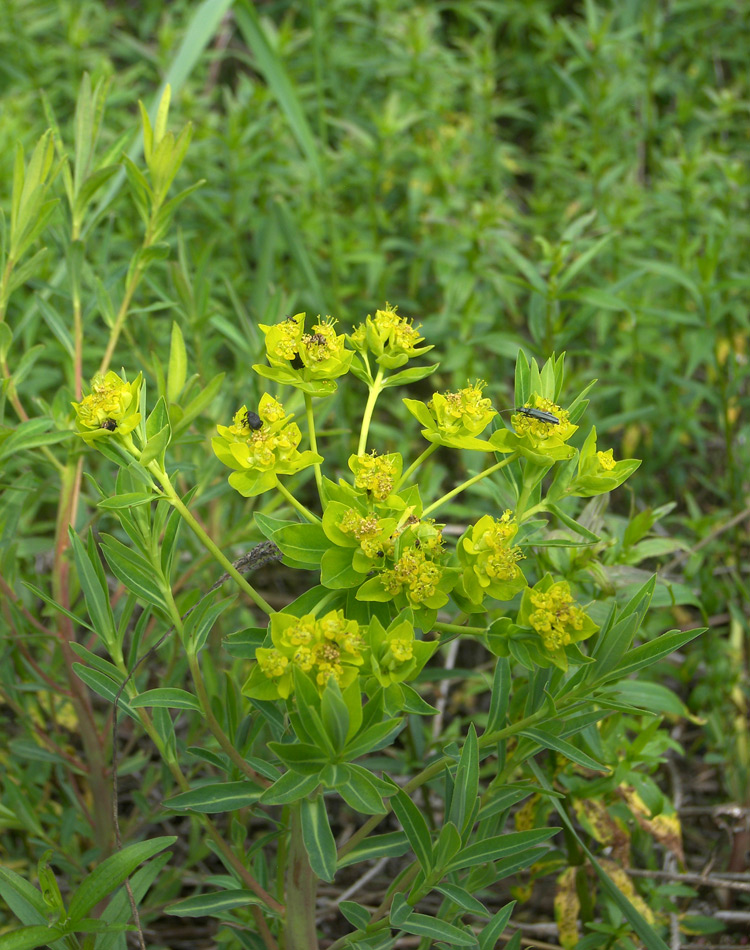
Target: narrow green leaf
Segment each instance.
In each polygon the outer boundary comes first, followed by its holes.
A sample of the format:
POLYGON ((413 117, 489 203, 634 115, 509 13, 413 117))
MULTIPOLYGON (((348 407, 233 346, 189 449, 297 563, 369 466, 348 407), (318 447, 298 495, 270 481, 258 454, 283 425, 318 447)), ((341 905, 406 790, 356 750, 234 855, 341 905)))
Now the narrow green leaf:
POLYGON ((554 750, 582 767, 601 772, 610 772, 609 767, 600 764, 565 740, 550 734, 541 729, 527 729, 519 734, 531 739, 542 747, 554 750))
POLYGON ((48 925, 35 925, 18 929, 0 936, 0 950, 31 950, 38 947, 47 947, 62 936, 64 932, 57 927, 52 927, 48 925))
POLYGON ((497 912, 490 922, 483 929, 478 936, 480 950, 494 950, 499 939, 503 933, 511 916, 516 901, 512 901, 497 912))
MULTIPOLYGON (((120 687, 121 683, 116 682, 109 676, 78 663, 73 663, 72 666, 75 673, 90 689, 110 702, 114 701, 120 687)), ((118 702, 119 709, 127 713, 135 720, 139 721, 137 715, 123 695, 118 702)))
POLYGON ((364 907, 355 901, 339 901, 338 909, 350 924, 351 923, 357 930, 363 930, 368 926, 371 916, 370 912, 364 907))
POLYGON ((104 644, 110 646, 117 642, 117 632, 107 590, 81 541, 71 526, 69 530, 69 537, 74 556, 76 568, 88 611, 97 634, 104 644))
POLYGON ((595 534, 577 522, 556 505, 547 502, 547 510, 560 520, 565 525, 581 537, 591 542, 599 542, 601 539, 595 534))
POLYGON ((129 699, 130 704, 133 708, 144 707, 164 707, 188 710, 201 711, 201 707, 197 698, 187 691, 177 688, 158 688, 149 690, 129 699))
POLYGON ((303 842, 309 858, 312 870, 322 879, 329 883, 333 881, 336 869, 336 847, 329 823, 323 796, 321 795, 313 801, 304 798, 300 804, 303 842))
POLYGON ((472 722, 469 728, 467 736, 463 746, 455 778, 455 788, 450 807, 448 817, 462 833, 465 829, 465 822, 472 813, 478 794, 479 770, 478 741, 475 728, 472 722))
POLYGON ((171 341, 167 379, 167 399, 170 404, 177 403, 185 383, 187 372, 187 355, 183 335, 178 323, 173 322, 172 327, 171 341))
POLYGON ((322 179, 322 170, 319 150, 294 87, 280 58, 269 42, 254 5, 250 0, 239 0, 234 7, 234 14, 243 37, 252 51, 259 69, 266 80, 287 119, 291 130, 317 178, 322 179))
POLYGON ((272 805, 284 805, 291 804, 300 800, 314 791, 319 784, 318 774, 304 775, 290 770, 278 778, 271 787, 265 790, 260 799, 263 804, 272 805))
POLYGON ((411 848, 409 842, 404 833, 399 831, 376 835, 366 838, 341 856, 338 862, 338 867, 342 868, 365 861, 376 860, 382 857, 401 857, 411 848))
POLYGON ((391 806, 408 839, 418 861, 425 874, 429 873, 432 867, 432 843, 429 829, 423 815, 411 799, 403 791, 399 791, 391 800, 391 806))
POLYGON ((108 510, 116 510, 140 506, 154 501, 156 497, 153 493, 143 492, 129 492, 102 499, 96 506, 108 510))
POLYGON ((664 657, 669 655, 700 635, 705 632, 707 628, 697 628, 689 631, 672 630, 662 635, 655 640, 641 645, 629 651, 618 667, 608 674, 600 678, 596 683, 612 678, 622 679, 641 669, 652 665, 664 657))
POLYGON ((407 920, 399 925, 400 929, 408 933, 426 937, 446 943, 451 946, 464 947, 477 947, 477 939, 468 928, 462 928, 430 916, 414 913, 409 916, 407 920))
POLYGON ((177 836, 164 836, 130 845, 106 859, 92 872, 87 876, 71 898, 68 911, 71 924, 83 919, 102 899, 113 892, 142 863, 165 849, 177 841, 177 836))
POLYGON ((483 841, 476 842, 463 850, 446 869, 446 873, 451 871, 479 865, 498 860, 509 855, 514 855, 541 843, 547 840, 559 832, 560 828, 543 828, 491 837, 483 841))
POLYGON ((246 780, 234 782, 212 783, 195 788, 172 797, 164 802, 165 807, 177 810, 185 809, 204 814, 213 814, 236 810, 254 804, 261 796, 263 789, 253 783, 246 780))
POLYGON ((261 904, 261 900, 250 891, 238 889, 231 889, 222 891, 207 893, 184 899, 165 908, 164 912, 170 915, 181 917, 205 917, 218 916, 232 909, 250 904, 261 904))
POLYGON ((464 910, 475 915, 489 917, 490 913, 485 906, 464 888, 454 884, 448 883, 436 885, 435 889, 464 910))

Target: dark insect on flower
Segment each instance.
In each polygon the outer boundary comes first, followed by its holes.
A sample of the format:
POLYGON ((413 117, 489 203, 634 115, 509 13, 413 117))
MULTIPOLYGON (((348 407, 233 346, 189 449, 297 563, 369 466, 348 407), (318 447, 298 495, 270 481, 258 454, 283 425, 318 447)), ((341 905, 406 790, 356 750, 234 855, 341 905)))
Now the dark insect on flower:
POLYGON ((557 425, 561 424, 559 418, 552 413, 529 407, 520 407, 516 409, 516 411, 528 417, 542 422, 557 425))
POLYGON ((259 415, 255 411, 247 410, 245 418, 245 423, 247 427, 255 431, 259 430, 262 427, 263 423, 259 415))
POLYGON ((288 322, 297 323, 297 319, 295 315, 291 315, 285 318, 285 322, 288 322))
POLYGON ((530 407, 523 406, 512 409, 501 410, 501 412, 517 412, 529 418, 537 420, 546 423, 556 425, 560 425, 560 419, 552 413, 530 407))
POLYGON ((111 432, 115 431, 117 428, 117 423, 114 419, 106 418, 101 424, 100 428, 105 429, 111 432))
POLYGON ((323 334, 318 333, 312 334, 309 339, 309 343, 313 344, 322 345, 327 343, 326 337, 323 334))

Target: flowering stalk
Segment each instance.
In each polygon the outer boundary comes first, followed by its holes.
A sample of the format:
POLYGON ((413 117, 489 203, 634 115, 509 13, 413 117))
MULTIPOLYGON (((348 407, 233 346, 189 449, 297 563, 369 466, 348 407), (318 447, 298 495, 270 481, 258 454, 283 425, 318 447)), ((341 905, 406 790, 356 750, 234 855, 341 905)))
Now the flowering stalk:
POLYGON ((378 397, 383 388, 382 384, 384 377, 383 369, 379 368, 375 378, 369 388, 369 393, 363 416, 358 446, 357 454, 361 455, 365 453, 368 433, 375 405, 378 397))
POLYGON ((275 486, 284 499, 303 516, 304 519, 313 524, 320 523, 320 518, 310 511, 300 502, 296 498, 286 487, 283 483, 279 480, 275 486))
POLYGON ((273 608, 247 581, 243 576, 226 557, 205 531, 179 497, 166 473, 158 468, 155 463, 151 463, 148 468, 162 486, 166 499, 175 507, 186 522, 215 559, 248 595, 258 607, 270 616, 275 613, 273 608))
POLYGON ((406 470, 402 475, 397 484, 395 490, 398 491, 401 487, 409 478, 438 448, 439 443, 431 443, 406 470))
MULTIPOLYGON (((304 397, 306 412, 306 416, 308 427, 308 432, 311 451, 318 455, 315 426, 312 403, 312 398, 308 393, 304 393, 304 397)), ((322 504, 323 496, 321 462, 315 462, 313 468, 319 497, 322 504)))
POLYGON ((425 508, 422 515, 424 517, 436 510, 446 502, 450 500, 458 494, 469 488, 484 478, 499 470, 517 458, 519 454, 514 452, 494 465, 484 470, 475 476, 467 480, 447 493, 425 508))

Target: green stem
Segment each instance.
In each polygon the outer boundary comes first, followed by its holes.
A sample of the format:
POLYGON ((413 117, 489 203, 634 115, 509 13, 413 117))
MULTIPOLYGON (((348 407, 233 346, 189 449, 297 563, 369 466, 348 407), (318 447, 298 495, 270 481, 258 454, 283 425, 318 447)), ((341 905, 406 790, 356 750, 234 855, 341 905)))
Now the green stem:
MULTIPOLYGON (((318 455, 314 417, 313 413, 312 398, 310 394, 305 393, 304 396, 310 446, 311 450, 318 455)), ((316 462, 314 465, 314 473, 319 496, 321 503, 323 503, 323 493, 321 463, 316 462)))
POLYGON ((382 385, 384 375, 382 368, 379 368, 374 380, 370 386, 368 398, 363 416, 357 453, 362 456, 365 452, 368 433, 375 405, 378 397, 383 388, 382 385))
POLYGON ((287 913, 285 933, 286 939, 285 950, 317 950, 318 944, 315 922, 317 879, 311 867, 303 841, 301 817, 301 803, 295 803, 291 808, 290 844, 286 896, 286 909, 287 913))
POLYGON ((402 475, 394 491, 398 491, 407 480, 439 447, 438 443, 431 443, 418 457, 402 475))
POLYGON ((438 631, 451 633, 475 635, 480 635, 487 632, 486 628, 471 626, 457 624, 445 623, 436 621, 432 624, 432 628, 438 631))
POLYGON ((177 509, 181 516, 216 560, 237 583, 261 610, 270 616, 275 613, 273 608, 247 581, 243 576, 226 557, 206 532, 185 505, 175 490, 167 474, 155 464, 148 466, 149 471, 157 478, 164 490, 165 496, 172 505, 177 509))
POLYGON ((222 749, 238 769, 249 779, 254 783, 264 788, 270 787, 271 782, 253 770, 244 758, 233 745, 213 713, 208 695, 200 668, 197 655, 188 647, 187 658, 198 698, 202 708, 206 724, 219 743, 222 749))
MULTIPOLYGON (((106 349, 101 361, 98 372, 102 375, 106 373, 110 364, 129 309, 130 303, 140 281, 144 267, 137 265, 126 290, 114 323, 111 329, 106 349)), ((143 250, 149 245, 144 241, 143 250)))
POLYGON ((499 470, 514 460, 518 457, 518 453, 514 452, 499 462, 464 482, 434 502, 423 511, 422 516, 424 518, 431 512, 435 510, 458 494, 474 485, 484 478, 499 470))
POLYGON ((286 488, 280 480, 277 480, 277 488, 281 494, 305 519, 311 523, 316 524, 320 524, 320 519, 297 500, 293 494, 286 488))

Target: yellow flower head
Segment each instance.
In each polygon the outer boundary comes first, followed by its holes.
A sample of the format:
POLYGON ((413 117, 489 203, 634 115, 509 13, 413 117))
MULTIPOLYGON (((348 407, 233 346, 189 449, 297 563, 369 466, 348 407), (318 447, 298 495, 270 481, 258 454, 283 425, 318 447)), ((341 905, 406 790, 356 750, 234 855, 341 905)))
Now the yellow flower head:
POLYGON ((402 460, 400 454, 389 454, 378 456, 374 450, 372 453, 353 456, 349 458, 349 466, 355 476, 355 487, 362 489, 370 493, 375 501, 384 501, 394 490, 402 469, 402 460))
POLYGON ((377 310, 374 317, 369 314, 364 323, 357 326, 349 336, 349 341, 354 348, 361 352, 369 349, 376 356, 378 364, 387 368, 395 368, 407 362, 409 358, 425 353, 433 347, 419 346, 425 341, 419 332, 419 325, 414 326, 413 321, 398 314, 396 308, 386 303, 385 308, 377 310))
POLYGON ((529 617, 529 622, 540 636, 546 649, 553 650, 574 642, 576 632, 583 628, 585 617, 584 611, 575 604, 567 582, 561 581, 554 584, 546 591, 531 590, 528 596, 534 608, 529 617))
POLYGON ((486 594, 501 600, 508 600, 527 585, 518 563, 524 556, 519 547, 511 543, 519 529, 511 511, 507 509, 498 520, 487 514, 466 531, 459 541, 458 552, 460 562, 464 565, 463 580, 465 592, 474 603, 481 603, 486 594))
POLYGON ((111 370, 104 375, 98 374, 91 380, 91 392, 78 403, 72 403, 76 413, 77 428, 84 439, 90 444, 98 438, 126 435, 135 429, 141 417, 138 411, 141 381, 141 374, 130 384, 111 370))
POLYGON ((342 610, 329 612, 319 619, 312 614, 297 617, 279 612, 271 618, 271 638, 274 646, 257 648, 256 664, 244 689, 245 694, 255 698, 289 697, 293 687, 293 671, 295 667, 311 677, 321 693, 332 676, 343 689, 358 676, 358 668, 364 664, 367 647, 359 623, 345 618, 342 610))
POLYGON ((411 604, 416 606, 425 602, 436 594, 444 569, 428 559, 422 548, 410 547, 403 552, 392 569, 384 571, 382 575, 382 583, 386 590, 394 596, 403 591, 411 604))
POLYGON ((476 435, 483 431, 496 413, 490 400, 482 395, 486 383, 480 379, 473 384, 467 383, 467 386, 457 392, 435 393, 428 406, 435 417, 439 430, 449 435, 459 436, 465 434, 476 435))
POLYGON ((257 414, 249 411, 243 405, 235 414, 231 426, 217 426, 218 436, 212 440, 212 447, 218 458, 226 465, 235 470, 229 479, 231 485, 244 495, 249 497, 273 487, 276 483, 275 477, 280 474, 293 474, 316 462, 322 461, 320 456, 310 451, 298 452, 301 439, 300 429, 285 412, 283 405, 268 394, 264 394, 259 402, 257 414))
POLYGON ((265 335, 266 353, 271 369, 263 368, 261 374, 278 381, 294 385, 300 382, 332 380, 348 372, 353 354, 345 349, 345 334, 336 334, 334 327, 336 321, 329 317, 318 319, 308 332, 305 328, 306 314, 299 313, 273 326, 259 325, 265 335), (280 376, 276 373, 279 369, 284 370, 280 376))
POLYGON ((610 450, 596 452, 596 456, 602 469, 605 471, 610 471, 615 468, 616 464, 617 464, 613 457, 613 449, 608 449, 610 450))
POLYGON ((309 333, 303 333, 299 343, 299 354, 305 366, 313 366, 331 359, 341 359, 345 351, 344 346, 345 338, 343 334, 337 335, 334 328, 335 322, 332 318, 328 317, 324 321, 320 321, 314 325, 309 333))

